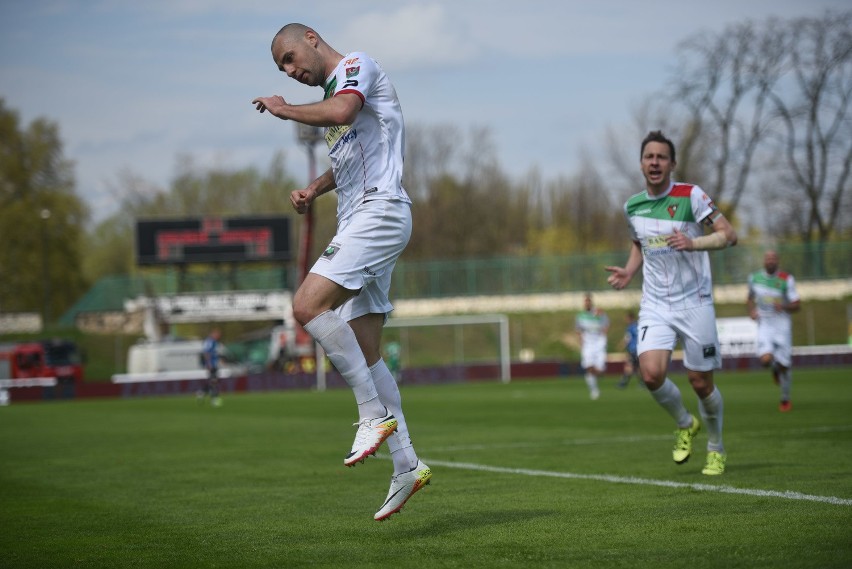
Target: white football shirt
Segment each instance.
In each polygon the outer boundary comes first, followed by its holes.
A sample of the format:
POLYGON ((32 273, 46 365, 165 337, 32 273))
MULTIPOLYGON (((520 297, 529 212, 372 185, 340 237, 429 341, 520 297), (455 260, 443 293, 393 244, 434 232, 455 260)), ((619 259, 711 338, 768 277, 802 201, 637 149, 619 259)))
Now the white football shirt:
POLYGON ((658 310, 681 310, 713 303, 711 267, 707 251, 677 251, 668 245, 666 240, 676 229, 691 238, 703 235, 704 231, 701 222, 716 211, 715 205, 698 185, 672 183, 668 190, 660 196, 650 196, 646 190, 631 197, 624 205, 632 239, 640 243, 643 256, 643 291, 641 306, 658 310))
POLYGON ((783 326, 788 329, 791 327, 791 314, 784 310, 776 311, 775 304, 779 303, 784 305, 801 300, 792 274, 782 271, 778 271, 774 274, 768 274, 764 269, 751 274, 748 278, 748 296, 754 301, 758 315, 759 324, 778 325, 783 326))
POLYGON ((325 84, 325 99, 344 93, 353 93, 361 98, 363 106, 352 125, 327 128, 325 137, 337 188, 339 222, 348 218, 359 204, 372 200, 396 200, 412 203, 402 184, 403 161, 405 138, 403 116, 395 89, 378 63, 363 52, 352 52, 341 60, 325 84))

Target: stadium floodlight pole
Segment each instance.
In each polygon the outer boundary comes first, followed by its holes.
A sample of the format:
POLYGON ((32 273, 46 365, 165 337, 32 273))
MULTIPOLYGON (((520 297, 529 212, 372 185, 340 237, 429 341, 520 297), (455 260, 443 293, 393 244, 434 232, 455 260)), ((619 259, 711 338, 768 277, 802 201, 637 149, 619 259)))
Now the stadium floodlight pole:
POLYGON ((47 326, 51 318, 50 303, 50 297, 51 293, 50 286, 50 270, 48 256, 48 224, 52 213, 49 209, 45 208, 40 211, 41 225, 41 235, 43 275, 43 312, 42 316, 43 320, 42 326, 47 326))
MULTIPOLYGON (((317 177, 316 159, 314 149, 316 144, 325 140, 321 128, 297 123, 297 140, 305 147, 308 160, 308 184, 317 177)), ((314 215, 312 206, 309 206, 304 216, 301 229, 298 270, 297 286, 301 284, 308 272, 309 256, 312 242, 314 215)))
MULTIPOLYGON (((301 285, 308 272, 314 225, 314 213, 313 208, 311 204, 305 213, 301 227, 298 260, 296 290, 301 285)), ((308 183, 312 182, 317 176, 316 158, 314 151, 315 145, 325 140, 324 135, 321 128, 303 124, 297 123, 297 140, 305 147, 308 159, 308 183)), ((298 322, 296 328, 296 343, 300 346, 308 346, 312 339, 298 322)), ((317 358, 315 369, 318 375, 318 391, 325 391, 324 368, 321 361, 317 358)), ((317 343, 314 350, 315 355, 322 353, 317 343)))

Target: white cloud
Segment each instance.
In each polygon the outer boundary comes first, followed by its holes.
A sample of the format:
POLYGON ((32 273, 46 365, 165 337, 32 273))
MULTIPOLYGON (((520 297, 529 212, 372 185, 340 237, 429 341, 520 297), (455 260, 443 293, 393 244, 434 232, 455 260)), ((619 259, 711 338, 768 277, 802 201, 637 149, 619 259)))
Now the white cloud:
POLYGON ((470 34, 467 21, 452 18, 444 3, 433 3, 402 4, 394 10, 364 12, 346 21, 344 29, 334 41, 339 44, 336 48, 349 51, 366 51, 388 69, 431 67, 443 65, 460 66, 481 54, 481 47, 468 40, 470 34))

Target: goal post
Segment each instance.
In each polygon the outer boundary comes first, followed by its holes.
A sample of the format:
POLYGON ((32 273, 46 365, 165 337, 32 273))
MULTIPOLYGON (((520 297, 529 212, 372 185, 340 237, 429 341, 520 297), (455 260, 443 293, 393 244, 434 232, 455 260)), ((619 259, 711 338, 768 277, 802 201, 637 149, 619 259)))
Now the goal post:
MULTIPOLYGON (((499 362, 500 372, 500 382, 505 383, 511 382, 511 365, 509 333, 509 317, 504 314, 483 314, 477 315, 438 316, 430 317, 390 317, 385 324, 385 328, 401 328, 434 327, 441 326, 458 328, 467 325, 496 325, 498 330, 497 358, 499 362)), ((325 365, 317 365, 317 391, 325 391, 327 386, 325 365)), ((316 347, 317 362, 324 358, 324 352, 317 342, 316 347)))
POLYGON ((504 384, 511 381, 511 370, 509 332, 509 320, 506 314, 483 314, 476 315, 437 316, 431 317, 401 317, 388 319, 384 327, 393 328, 407 328, 440 326, 449 327, 468 325, 497 325, 499 334, 498 349, 498 357, 500 364, 500 379, 504 384))

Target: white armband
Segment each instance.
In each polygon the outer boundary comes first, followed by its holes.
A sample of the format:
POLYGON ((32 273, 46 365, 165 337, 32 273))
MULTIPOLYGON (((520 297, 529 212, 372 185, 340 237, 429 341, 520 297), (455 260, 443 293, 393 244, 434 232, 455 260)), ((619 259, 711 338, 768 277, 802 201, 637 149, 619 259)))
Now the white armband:
POLYGON ((717 250, 726 248, 729 244, 725 235, 721 232, 714 232, 710 234, 697 237, 692 239, 693 250, 717 250))

